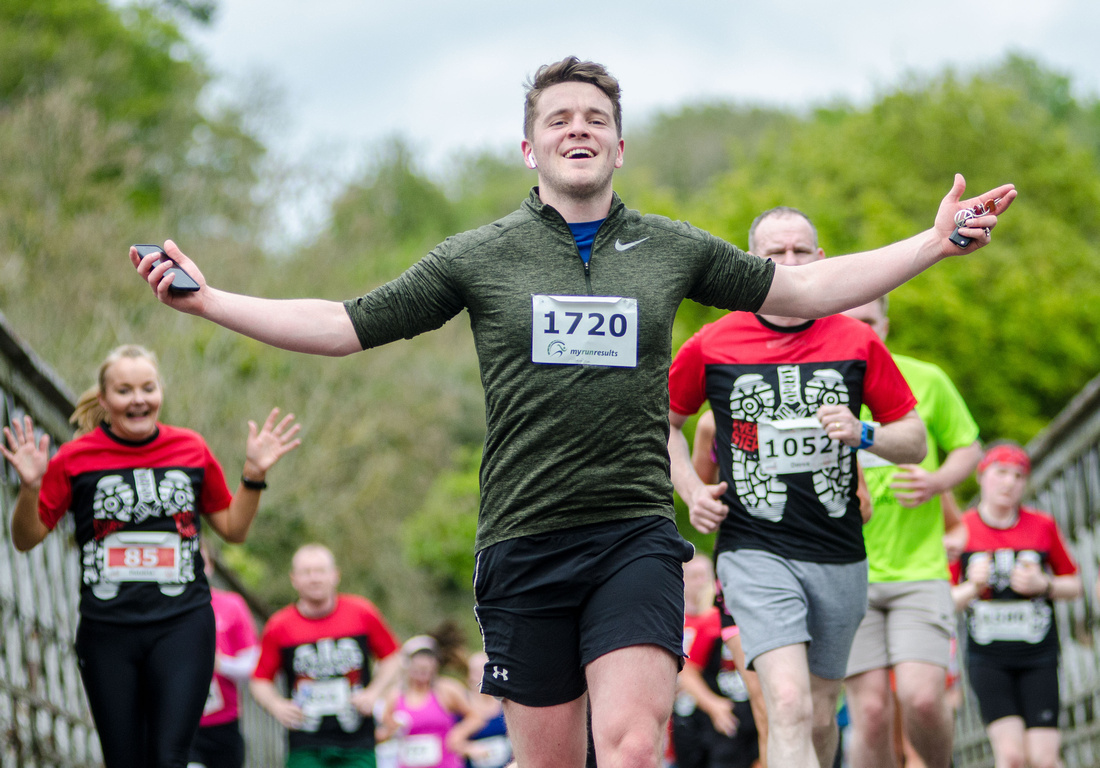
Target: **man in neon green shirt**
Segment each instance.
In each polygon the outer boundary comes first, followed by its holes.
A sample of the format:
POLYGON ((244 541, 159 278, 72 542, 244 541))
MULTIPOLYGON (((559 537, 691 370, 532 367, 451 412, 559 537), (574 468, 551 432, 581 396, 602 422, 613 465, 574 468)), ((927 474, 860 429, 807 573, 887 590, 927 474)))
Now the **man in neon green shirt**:
MULTIPOLYGON (((868 609, 852 647, 845 684, 852 721, 851 761, 854 768, 894 766, 893 709, 890 669, 894 674, 904 734, 923 763, 930 768, 947 768, 951 762, 953 722, 945 702, 945 684, 954 619, 943 538, 944 518, 939 497, 972 474, 981 455, 977 426, 953 383, 939 366, 894 353, 893 358, 918 400, 917 410, 927 428, 928 454, 919 465, 889 465, 872 455, 860 455, 874 505, 873 519, 863 528, 869 567, 868 609)), ((884 341, 888 331, 887 296, 844 313, 869 324, 884 341)))

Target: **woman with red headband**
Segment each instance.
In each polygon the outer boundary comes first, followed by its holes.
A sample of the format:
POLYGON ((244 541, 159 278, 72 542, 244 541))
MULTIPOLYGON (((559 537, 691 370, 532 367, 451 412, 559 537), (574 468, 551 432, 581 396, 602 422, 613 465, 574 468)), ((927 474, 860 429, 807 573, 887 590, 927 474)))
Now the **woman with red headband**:
POLYGON ((967 669, 993 749, 996 768, 1031 766, 1035 768, 1059 765, 1059 695, 1057 671, 1059 646, 1052 601, 1074 599, 1082 594, 1082 583, 1055 521, 1048 515, 1021 505, 1031 468, 1027 454, 1015 443, 998 443, 988 449, 978 467, 980 503, 962 517, 970 538, 958 561, 952 565, 953 595, 957 610, 967 610, 967 669))

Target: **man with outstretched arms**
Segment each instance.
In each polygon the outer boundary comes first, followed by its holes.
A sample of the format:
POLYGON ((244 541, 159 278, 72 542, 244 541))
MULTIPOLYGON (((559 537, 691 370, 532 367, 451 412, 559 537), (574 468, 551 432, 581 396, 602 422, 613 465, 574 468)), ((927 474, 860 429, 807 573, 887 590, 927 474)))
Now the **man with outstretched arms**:
POLYGON ((362 596, 338 593, 339 574, 332 551, 320 544, 305 544, 292 557, 290 578, 299 600, 273 614, 262 631, 260 656, 249 687, 256 701, 290 732, 287 768, 374 768, 376 764, 374 706, 396 678, 401 666, 398 643, 376 607, 362 596), (285 679, 287 695, 283 696, 275 682, 280 671, 285 679))
MULTIPOLYGON (((903 355, 892 356, 918 400, 917 410, 927 429, 928 456, 918 464, 895 465, 869 456, 862 461, 875 508, 874 518, 863 528, 869 568, 869 607, 853 643, 845 684, 852 723, 851 762, 855 768, 888 768, 895 764, 892 669, 904 736, 922 764, 931 768, 947 768, 951 761, 954 723, 945 698, 946 675, 950 660, 950 642, 955 622, 944 543, 944 513, 939 495, 949 491, 973 473, 982 455, 978 427, 955 386, 939 366, 903 355)), ((864 322, 885 342, 889 327, 887 296, 843 313, 864 322)))
MULTIPOLYGON (((746 661, 758 672, 768 715, 768 764, 801 768, 831 766, 837 749, 836 705, 853 637, 866 608, 867 578, 855 454, 859 447, 896 462, 917 462, 925 455, 924 428, 915 410, 916 401, 880 339, 863 324, 837 314, 820 319, 734 312, 704 327, 682 346, 670 367, 670 452, 673 482, 689 508, 693 525, 706 534, 718 528, 716 562, 724 599, 737 624, 746 661), (720 483, 707 486, 695 471, 681 426, 709 399, 714 414, 720 483), (856 416, 865 402, 880 425, 873 427, 856 416)), ((810 220, 797 209, 782 207, 763 212, 749 228, 750 253, 803 271, 826 258, 810 220)))
MULTIPOLYGON (((611 188, 613 172, 624 162, 618 82, 600 65, 571 58, 539 68, 526 93, 523 160, 538 173, 538 184, 518 210, 493 224, 450 238, 394 281, 347 303, 312 300, 275 301, 228 293, 208 287, 197 266, 169 240, 166 253, 197 280, 201 289, 187 296, 171 293, 165 267, 131 251, 131 260, 163 302, 283 349, 340 356, 439 327, 465 308, 469 312, 485 390, 487 429, 482 468, 474 597, 488 655, 482 691, 502 698, 519 765, 525 768, 581 766, 585 756, 586 691, 591 703, 595 745, 601 765, 656 766, 682 652, 682 563, 693 550, 676 532, 667 454, 667 377, 674 313, 685 296, 723 308, 826 315, 868 301, 960 249, 949 241, 955 213, 965 207, 961 176, 940 206, 935 227, 902 243, 802 272, 777 268, 689 225, 628 210, 611 188), (552 603, 550 595, 569 595, 572 602, 552 603)), ((967 252, 990 241, 985 233, 1016 194, 1009 184, 985 196, 1002 199, 993 213, 975 218, 960 232, 974 238, 967 252)))

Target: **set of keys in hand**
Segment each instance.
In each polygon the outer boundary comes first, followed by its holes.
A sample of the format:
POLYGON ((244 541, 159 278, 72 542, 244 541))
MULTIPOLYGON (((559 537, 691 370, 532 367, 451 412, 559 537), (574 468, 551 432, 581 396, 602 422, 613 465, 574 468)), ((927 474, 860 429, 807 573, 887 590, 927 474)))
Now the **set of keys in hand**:
MULTIPOLYGON (((997 205, 1002 198, 996 198, 988 203, 980 202, 971 208, 961 210, 956 213, 954 219, 956 226, 949 239, 961 248, 969 246, 973 238, 963 236, 959 234, 959 230, 970 220, 977 217, 995 212, 997 205)), ((989 234, 988 227, 985 234, 989 234)))

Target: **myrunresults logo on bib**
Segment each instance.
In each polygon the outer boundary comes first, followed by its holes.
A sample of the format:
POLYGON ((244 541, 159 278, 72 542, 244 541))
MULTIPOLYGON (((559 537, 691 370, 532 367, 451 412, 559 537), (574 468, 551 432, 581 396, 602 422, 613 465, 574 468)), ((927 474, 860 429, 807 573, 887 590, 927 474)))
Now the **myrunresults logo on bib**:
POLYGON ((635 367, 637 363, 638 316, 636 299, 620 297, 564 296, 536 295, 532 296, 532 363, 570 365, 590 365, 612 367, 635 367))

